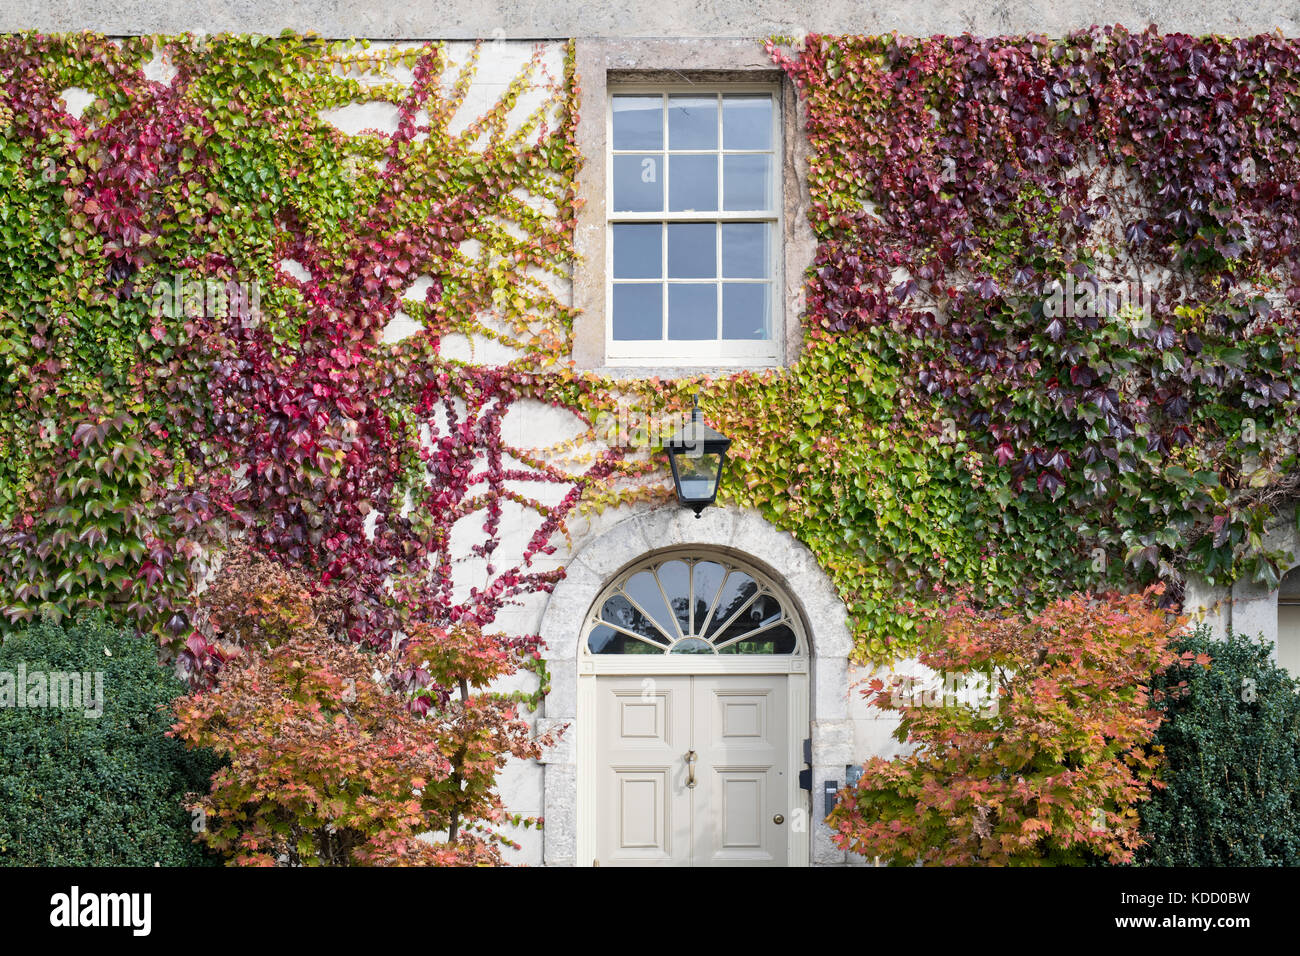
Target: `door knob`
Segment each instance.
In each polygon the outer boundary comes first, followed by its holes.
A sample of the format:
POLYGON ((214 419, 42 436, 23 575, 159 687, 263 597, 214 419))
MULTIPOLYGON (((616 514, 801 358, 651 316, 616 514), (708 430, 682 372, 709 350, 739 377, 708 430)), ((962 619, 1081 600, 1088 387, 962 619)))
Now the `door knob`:
POLYGON ((778 825, 783 824, 785 819, 783 815, 778 813, 773 816, 773 822, 778 825))
POLYGON ((687 787, 692 789, 696 786, 695 773, 695 764, 697 757, 695 751, 690 750, 685 757, 688 770, 688 774, 687 787))

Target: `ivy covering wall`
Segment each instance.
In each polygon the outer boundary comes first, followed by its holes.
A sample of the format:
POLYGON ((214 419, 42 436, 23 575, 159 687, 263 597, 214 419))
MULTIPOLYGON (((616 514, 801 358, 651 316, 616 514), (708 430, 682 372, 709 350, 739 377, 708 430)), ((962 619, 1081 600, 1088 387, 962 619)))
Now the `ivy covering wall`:
MULTIPOLYGON (((814 545, 857 613, 867 651, 885 657, 908 632, 896 604, 900 593, 930 604, 952 589, 969 588, 982 600, 1035 604, 1054 592, 1200 575, 1219 585, 1242 575, 1274 587, 1292 557, 1266 550, 1262 532, 1285 511, 1297 488, 1297 318, 1300 278, 1296 241, 1300 132, 1300 46, 1277 35, 1231 38, 1132 33, 1118 27, 1086 30, 1059 40, 1036 37, 809 37, 801 50, 772 46, 774 56, 800 88, 813 154, 809 184, 819 249, 808 288, 807 353, 792 377, 797 400, 784 416, 755 416, 742 444, 754 452, 744 480, 751 497, 814 545)), ((738 396, 729 406, 739 422, 749 398, 738 396)))
POLYGON ((819 247, 809 279, 803 350, 789 369, 697 380, 610 382, 568 367, 573 316, 561 288, 572 264, 580 77, 533 57, 497 101, 466 125, 457 118, 474 77, 475 56, 455 63, 441 44, 375 49, 302 37, 133 38, 9 36, 0 43, 0 604, 12 621, 106 605, 201 665, 207 652, 187 619, 189 595, 209 559, 239 534, 287 562, 352 589, 348 628, 355 639, 386 643, 400 624, 389 583, 433 571, 419 611, 437 623, 489 623, 513 598, 556 581, 535 560, 553 550, 575 508, 665 496, 664 469, 651 457, 593 443, 596 428, 545 454, 503 442, 501 417, 522 398, 562 405, 589 425, 619 407, 682 409, 698 387, 710 422, 736 439, 721 501, 756 508, 810 546, 850 607, 862 659, 888 659, 913 649, 911 601, 935 605, 959 588, 983 602, 1036 603, 1059 591, 1201 574, 1218 584, 1242 575, 1274 583, 1290 558, 1265 550, 1261 533, 1296 491, 1296 229, 1300 62, 1295 40, 1202 38, 1097 28, 1064 38, 820 37, 768 45, 799 90, 811 149, 811 216, 819 247), (466 596, 452 590, 454 524, 480 514, 483 582, 466 596), (361 100, 396 104, 396 132, 346 135, 322 115, 361 100), (446 336, 469 333, 515 347, 522 357, 499 368, 454 361, 441 354, 446 336), (518 508, 533 522, 522 558, 507 560, 496 548, 518 508), (395 343, 383 331, 404 315, 421 331, 395 343), (67 91, 84 90, 89 106, 74 114, 67 91))
POLYGON ((440 44, 381 50, 302 37, 132 38, 24 35, 0 41, 0 257, 0 526, 0 602, 11 621, 65 615, 103 604, 151 631, 194 665, 209 659, 187 616, 188 597, 211 561, 236 534, 290 564, 352 589, 347 628, 355 639, 386 645, 398 625, 392 585, 411 574, 428 584, 418 602, 427 621, 488 623, 515 595, 552 586, 558 572, 534 567, 586 485, 607 473, 615 451, 565 471, 502 444, 501 418, 521 396, 554 401, 544 370, 563 349, 573 316, 553 290, 572 260, 575 87, 571 66, 552 76, 539 49, 493 103, 452 127, 475 74, 478 49, 454 67, 440 44), (443 335, 469 331, 531 346, 533 355, 513 368, 484 368, 441 358, 443 335), (453 594, 451 530, 458 520, 483 513, 474 553, 485 573, 469 594, 453 594), (387 101, 399 111, 396 133, 347 135, 322 117, 356 101, 387 101), (514 563, 495 560, 506 503, 535 517, 535 535, 514 563), (384 343, 383 330, 400 314, 423 330, 397 343, 384 343), (145 75, 160 62, 176 72, 166 81, 145 75), (79 91, 89 103, 77 116, 68 104, 79 91))

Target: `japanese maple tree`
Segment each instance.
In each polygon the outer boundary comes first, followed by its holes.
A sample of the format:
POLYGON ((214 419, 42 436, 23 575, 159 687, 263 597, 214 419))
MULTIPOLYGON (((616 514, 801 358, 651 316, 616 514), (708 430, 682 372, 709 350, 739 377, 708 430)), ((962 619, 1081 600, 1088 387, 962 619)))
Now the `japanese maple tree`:
POLYGON ((209 748, 230 762, 214 776, 211 792, 191 802, 201 840, 239 865, 458 865, 503 863, 501 847, 514 844, 495 828, 508 823, 529 826, 539 822, 505 812, 496 788, 496 776, 510 758, 537 758, 551 737, 534 737, 514 697, 489 691, 488 685, 514 673, 525 658, 521 643, 485 633, 471 621, 445 629, 414 622, 408 637, 384 653, 350 641, 341 633, 340 589, 319 585, 301 572, 280 568, 270 559, 240 551, 209 590, 200 623, 224 661, 213 686, 176 701, 173 732, 192 746, 209 748), (250 618, 235 613, 241 605, 257 612, 250 618))
POLYGON ((856 787, 845 790, 829 819, 840 847, 898 865, 1052 865, 1104 860, 1127 863, 1140 843, 1137 805, 1150 796, 1160 754, 1149 745, 1160 720, 1150 688, 1153 677, 1180 658, 1169 644, 1185 627, 1185 620, 1157 608, 1158 586, 1141 594, 1061 597, 1031 616, 978 611, 963 600, 929 614, 930 636, 919 661, 942 674, 987 673, 993 694, 985 701, 961 700, 954 694, 901 694, 899 682, 872 681, 867 694, 873 705, 900 715, 896 738, 913 746, 911 754, 894 760, 872 757, 856 787))

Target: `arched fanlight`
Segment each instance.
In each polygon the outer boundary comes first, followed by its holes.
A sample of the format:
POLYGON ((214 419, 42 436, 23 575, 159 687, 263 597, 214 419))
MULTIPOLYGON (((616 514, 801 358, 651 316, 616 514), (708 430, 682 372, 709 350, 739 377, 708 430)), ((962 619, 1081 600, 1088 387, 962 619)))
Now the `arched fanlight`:
POLYGON ((715 501, 731 439, 704 423, 696 395, 690 421, 665 441, 664 448, 668 455, 677 497, 680 504, 693 510, 698 518, 704 508, 715 501))
POLYGON ((585 638, 587 653, 599 655, 624 654, 712 655, 803 654, 800 625, 786 595, 760 572, 724 555, 705 552, 687 552, 656 556, 634 566, 605 587, 588 617, 585 638))

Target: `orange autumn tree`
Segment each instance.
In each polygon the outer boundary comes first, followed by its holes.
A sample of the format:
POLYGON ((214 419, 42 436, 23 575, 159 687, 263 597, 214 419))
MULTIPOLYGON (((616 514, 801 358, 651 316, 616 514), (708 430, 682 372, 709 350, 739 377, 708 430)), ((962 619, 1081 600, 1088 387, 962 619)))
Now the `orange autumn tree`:
POLYGON ((1158 752, 1149 745, 1160 721, 1149 687, 1153 676, 1181 658, 1170 646, 1187 621, 1157 608, 1159 585, 1142 594, 1064 597, 1031 616, 976 610, 964 598, 946 610, 929 612, 927 647, 918 660, 946 680, 947 689, 918 693, 900 680, 872 680, 866 695, 873 705, 901 716, 895 737, 914 749, 900 759, 871 758, 856 786, 846 790, 829 818, 839 847, 895 865, 1051 865, 1130 861, 1141 841, 1137 806, 1157 785, 1158 752), (984 699, 953 690, 983 684, 984 699))
POLYGON ((236 549, 204 596, 198 622, 223 663, 214 681, 175 701, 173 733, 192 746, 209 748, 228 762, 213 776, 210 793, 192 801, 199 839, 237 865, 498 865, 502 847, 515 845, 498 830, 502 825, 538 822, 506 813, 495 784, 508 758, 535 759, 552 738, 534 737, 513 696, 491 692, 489 685, 516 672, 525 657, 521 646, 465 620, 446 629, 412 621, 407 639, 385 653, 335 635, 345 614, 339 590, 314 584, 302 573, 246 550, 236 549))

